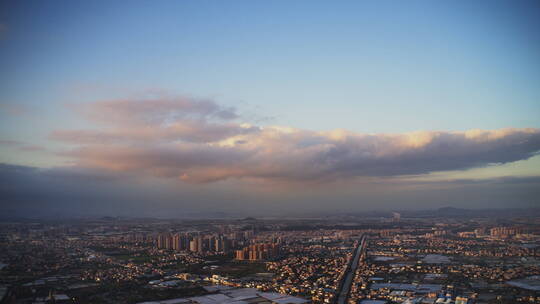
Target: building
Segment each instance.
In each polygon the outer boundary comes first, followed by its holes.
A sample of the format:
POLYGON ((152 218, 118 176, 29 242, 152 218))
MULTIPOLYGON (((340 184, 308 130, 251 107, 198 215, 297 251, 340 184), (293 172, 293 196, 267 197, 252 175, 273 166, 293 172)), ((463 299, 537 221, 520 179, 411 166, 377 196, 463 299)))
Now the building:
POLYGON ((272 243, 265 243, 263 244, 255 244, 245 247, 240 250, 236 250, 235 255, 236 260, 248 260, 252 261, 269 259, 275 257, 279 254, 279 248, 278 244, 272 243))

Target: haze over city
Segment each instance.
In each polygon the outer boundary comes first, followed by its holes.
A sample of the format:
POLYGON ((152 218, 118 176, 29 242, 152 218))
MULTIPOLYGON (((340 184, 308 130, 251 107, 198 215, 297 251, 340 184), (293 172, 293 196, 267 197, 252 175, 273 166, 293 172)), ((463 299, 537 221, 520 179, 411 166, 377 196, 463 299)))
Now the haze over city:
POLYGON ((216 216, 292 216, 403 210, 432 210, 444 207, 479 209, 539 208, 540 188, 540 4, 536 1, 341 1, 336 3, 320 1, 53 1, 3 1, 0 5, 0 209, 2 217, 52 217, 117 216, 173 218, 216 216))

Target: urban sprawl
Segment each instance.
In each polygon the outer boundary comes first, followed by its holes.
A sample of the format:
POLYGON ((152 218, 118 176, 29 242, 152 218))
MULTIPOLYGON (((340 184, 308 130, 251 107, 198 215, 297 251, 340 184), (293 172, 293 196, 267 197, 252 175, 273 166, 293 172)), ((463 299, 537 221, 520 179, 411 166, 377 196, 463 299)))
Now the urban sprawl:
POLYGON ((499 218, 487 217, 407 217, 394 213, 384 217, 359 217, 351 216, 291 219, 251 218, 234 219, 178 220, 108 218, 73 220, 13 220, 0 223, 0 303, 103 303, 264 304, 311 303, 348 304, 419 303, 423 304, 540 303, 540 219, 536 217, 499 218))

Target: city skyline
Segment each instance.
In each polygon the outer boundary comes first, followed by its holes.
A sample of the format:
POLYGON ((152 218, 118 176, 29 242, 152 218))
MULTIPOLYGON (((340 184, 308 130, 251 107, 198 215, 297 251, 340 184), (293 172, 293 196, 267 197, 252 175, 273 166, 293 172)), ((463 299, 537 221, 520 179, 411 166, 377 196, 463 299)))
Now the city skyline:
POLYGON ((540 193, 540 41, 540 6, 536 1, 416 2, 270 2, 144 2, 60 1, 0 4, 0 120, 0 178, 1 214, 20 217, 104 215, 120 216, 183 217, 196 214, 279 215, 346 212, 435 209, 445 207, 481 209, 496 208, 538 208, 540 193))

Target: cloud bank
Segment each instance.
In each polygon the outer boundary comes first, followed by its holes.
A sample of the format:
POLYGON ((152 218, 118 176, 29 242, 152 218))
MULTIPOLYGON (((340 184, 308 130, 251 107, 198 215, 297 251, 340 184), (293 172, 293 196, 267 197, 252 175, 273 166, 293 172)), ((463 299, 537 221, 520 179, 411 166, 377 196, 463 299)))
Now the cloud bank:
POLYGON ((40 168, 0 164, 0 196, 2 200, 0 207, 0 218, 23 217, 39 218, 44 217, 102 216, 107 215, 179 218, 209 217, 216 212, 234 216, 304 216, 308 214, 315 216, 373 210, 389 210, 430 209, 448 206, 467 208, 528 208, 537 207, 540 194, 540 177, 507 177, 477 180, 466 179, 438 181, 387 179, 364 180, 348 184, 338 184, 327 187, 311 187, 307 192, 305 187, 296 187, 285 192, 262 190, 256 187, 245 191, 229 191, 236 186, 246 189, 243 182, 228 181, 226 187, 219 183, 209 183, 195 187, 169 179, 158 179, 136 176, 120 172, 111 172, 97 169, 74 167, 40 168))
POLYGON ((77 130, 56 130, 51 135, 52 139, 72 144, 73 148, 61 154, 72 159, 75 165, 90 168, 102 168, 111 170, 179 179, 188 182, 203 183, 233 178, 272 181, 323 182, 362 177, 383 177, 426 174, 432 172, 466 169, 494 164, 501 164, 530 158, 540 151, 540 129, 526 129, 472 130, 463 132, 428 131, 399 134, 364 134, 340 130, 322 132, 275 126, 260 127, 242 123, 242 119, 235 109, 221 106, 210 100, 201 100, 180 97, 136 100, 120 100, 102 101, 83 105, 75 109, 76 113, 95 124, 98 128, 77 130))

